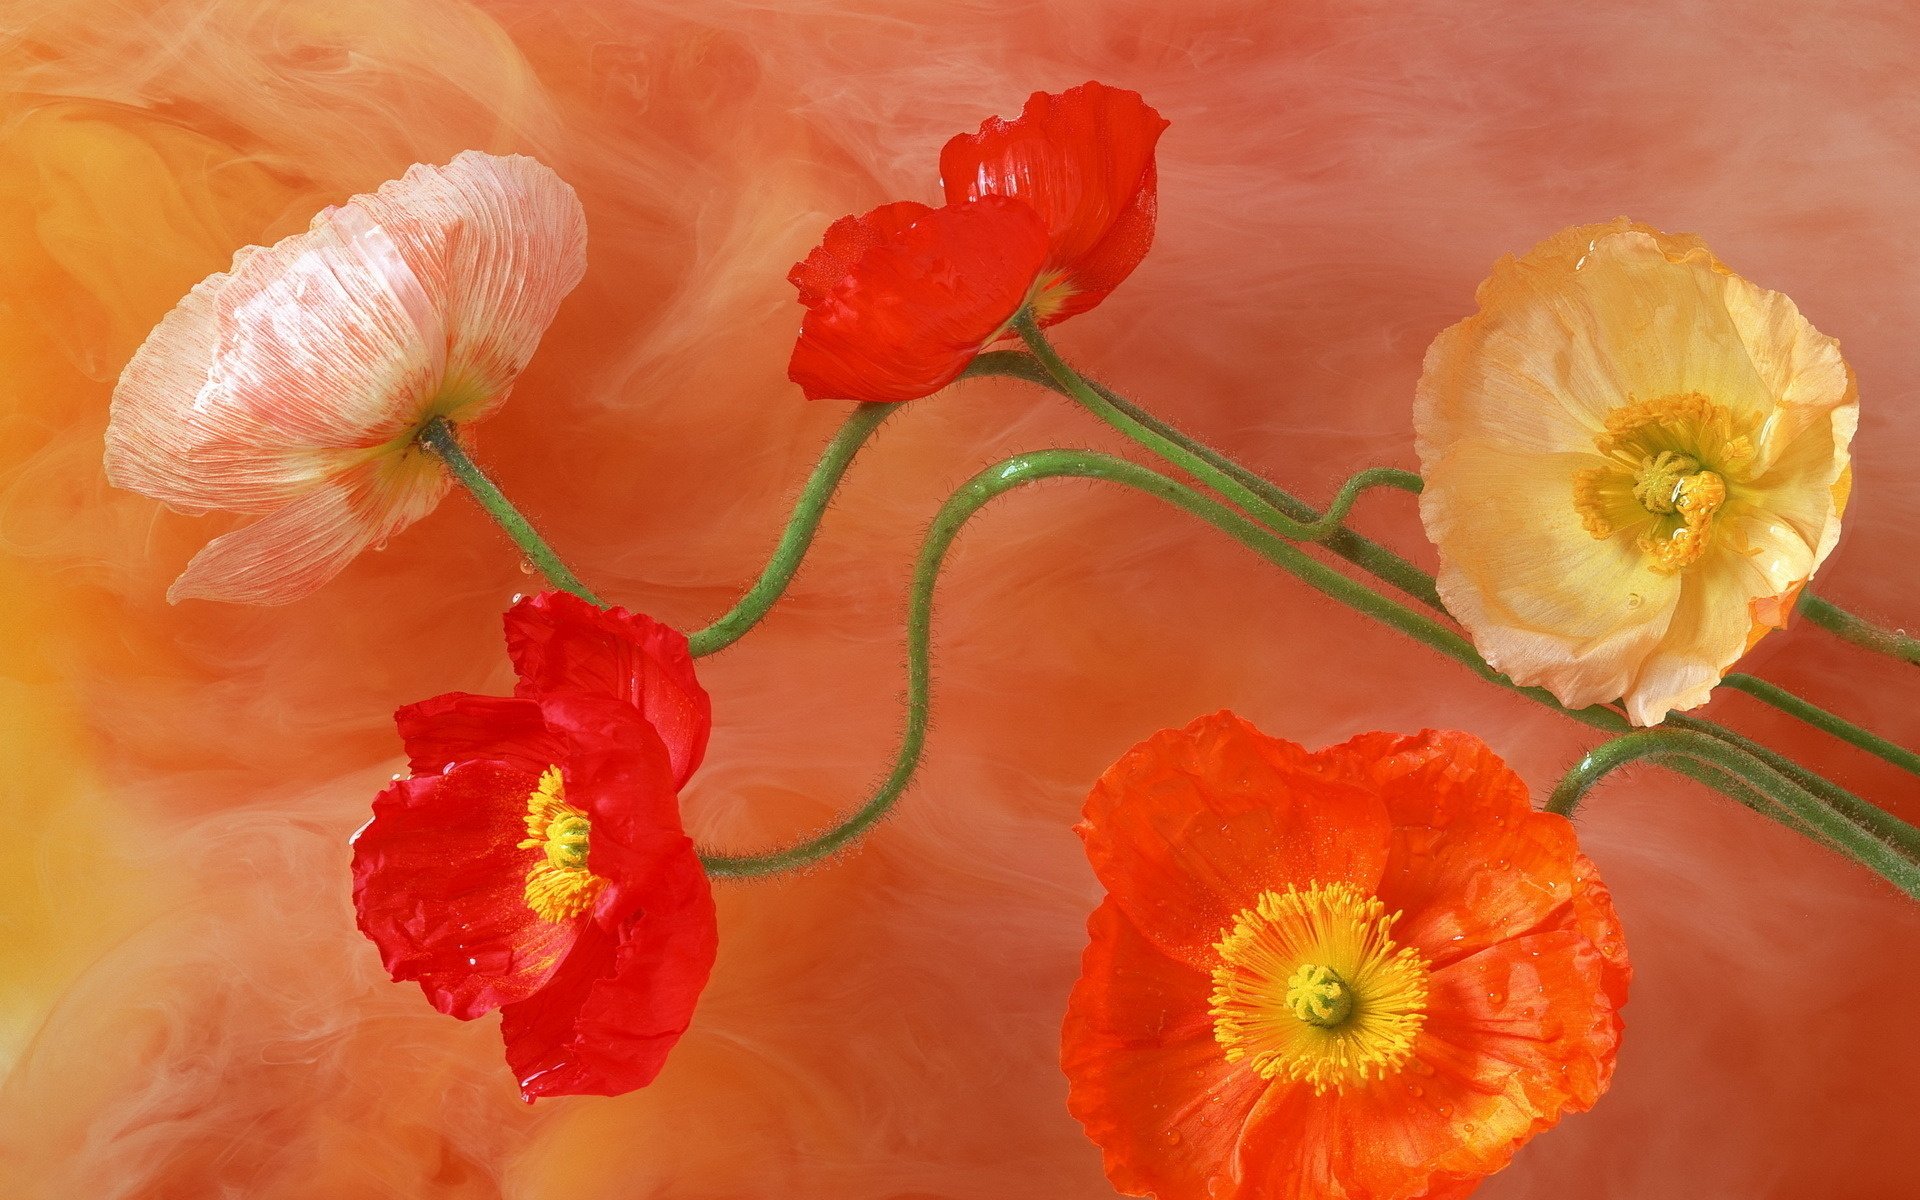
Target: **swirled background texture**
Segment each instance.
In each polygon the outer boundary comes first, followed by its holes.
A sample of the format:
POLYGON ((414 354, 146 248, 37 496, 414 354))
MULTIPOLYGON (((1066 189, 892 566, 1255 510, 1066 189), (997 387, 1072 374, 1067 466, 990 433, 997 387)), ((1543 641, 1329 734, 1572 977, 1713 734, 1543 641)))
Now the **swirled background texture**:
MULTIPOLYGON (((842 405, 806 405, 782 375, 798 312, 782 275, 832 217, 894 198, 933 199, 940 142, 1028 94, 1096 78, 1141 90, 1166 113, 1159 244, 1132 282, 1060 340, 1089 369, 1313 497, 1362 464, 1413 465, 1408 404, 1426 341, 1466 311, 1490 262, 1564 225, 1622 214, 1702 235, 1736 270, 1790 294, 1857 366, 1864 404, 1849 532, 1823 577, 1832 598, 1890 623, 1915 618, 1920 285, 1919 12, 1902 1, 1788 4, 877 0, 324 0, 8 0, 0 6, 0 612, 0 944, 0 1193, 19 1200, 567 1197, 1095 1198, 1112 1194, 1064 1103, 1057 1030, 1097 889, 1069 826, 1095 773, 1147 732, 1225 705, 1311 746, 1371 728, 1463 727, 1483 735, 1544 790, 1592 735, 1330 605, 1154 501, 1064 482, 998 501, 965 537, 939 597, 934 736, 921 784, 861 853, 801 878, 719 888, 723 949, 693 1029, 654 1088, 620 1099, 518 1104, 489 1019, 463 1026, 387 980, 350 919, 346 840, 399 760, 387 713, 428 693, 505 687, 497 613, 532 582, 479 512, 459 496, 308 601, 278 611, 162 602, 163 586, 220 526, 105 487, 99 460, 111 382, 152 323, 238 246, 286 236, 322 206, 467 147, 537 154, 577 186, 589 213, 591 266, 505 413, 479 431, 480 454, 602 591, 686 627, 716 616, 752 578, 842 405)), ((1640 970, 1614 1093, 1526 1149, 1482 1194, 1502 1198, 1882 1197, 1911 1192, 1920 911, 1862 872, 1673 777, 1648 769, 1607 786, 1582 824, 1615 890, 1640 970)), ((899 414, 858 464, 790 601, 743 643, 705 664, 719 728, 686 810, 706 844, 764 846, 829 820, 880 774, 897 733, 905 564, 948 489, 997 455, 1048 445, 1115 447, 1113 437, 1049 395, 999 382, 962 385, 899 414)), ((1912 745, 1920 739, 1920 680, 1804 626, 1768 640, 1753 667, 1912 745)), ((1729 694, 1712 711, 1919 819, 1913 783, 1729 694)), ((1410 502, 1369 498, 1360 525, 1427 558, 1410 502)))

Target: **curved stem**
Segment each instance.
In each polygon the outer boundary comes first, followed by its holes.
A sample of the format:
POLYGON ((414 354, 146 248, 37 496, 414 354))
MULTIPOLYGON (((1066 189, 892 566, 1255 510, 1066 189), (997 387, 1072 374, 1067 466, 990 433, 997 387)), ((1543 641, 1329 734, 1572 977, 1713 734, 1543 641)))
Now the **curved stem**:
POLYGON ((1911 664, 1920 664, 1920 640, 1907 635, 1903 631, 1886 629, 1846 611, 1807 590, 1803 591, 1797 608, 1812 622, 1848 642, 1911 664))
MULTIPOLYGON (((1321 512, 1206 443, 1183 432, 1098 382, 1086 381, 1089 387, 1130 419, 1222 471, 1294 521, 1304 525, 1320 520, 1321 512)), ((1435 611, 1444 611, 1432 577, 1388 548, 1348 529, 1341 529, 1319 540, 1322 546, 1435 611)), ((963 374, 967 377, 1010 377, 1045 387, 1068 399, 1072 396, 1033 355, 1017 351, 992 351, 979 355, 963 374)))
POLYGON ((1920 756, 1878 735, 1872 733, 1769 682, 1741 673, 1732 673, 1722 678, 1723 685, 1751 696, 1777 708, 1816 728, 1869 753, 1911 774, 1920 775, 1920 756))
POLYGON ((443 461, 479 504, 517 545, 530 563, 555 586, 599 607, 604 603, 580 581, 494 483, 466 453, 449 424, 443 418, 435 417, 421 429, 417 440, 443 461))
POLYGON ((1041 331, 1030 310, 1023 310, 1012 326, 1031 350, 1033 356, 1067 395, 1104 422, 1151 451, 1170 464, 1197 479, 1266 526, 1293 540, 1315 540, 1315 532, 1330 533, 1335 521, 1322 528, 1295 520, 1234 476, 1174 438, 1169 437, 1113 403, 1086 381, 1061 358, 1041 331))
POLYGON ((891 769, 866 802, 839 823, 790 847, 762 854, 702 854, 708 874, 718 877, 765 876, 814 864, 849 846, 883 817, 909 785, 924 748, 929 708, 929 650, 934 588, 948 550, 966 522, 995 497, 1041 479, 1068 477, 1107 480, 1153 495, 1202 519, 1323 593, 1394 628, 1467 666, 1482 678, 1541 701, 1584 723, 1613 732, 1626 727, 1623 716, 1605 707, 1566 711, 1539 689, 1519 688, 1487 666, 1466 640, 1452 630, 1321 563, 1234 510, 1147 467, 1107 454, 1050 449, 1006 459, 976 474, 940 508, 917 558, 907 604, 907 723, 891 769))
POLYGON ((759 579, 728 612, 688 637, 692 654, 697 658, 725 649, 757 624, 789 586, 813 540, 829 502, 855 456, 881 424, 899 405, 865 402, 855 408, 825 450, 804 487, 778 543, 759 579))
POLYGON ((1911 898, 1920 899, 1920 864, 1825 804, 1798 784, 1736 747, 1700 732, 1677 729, 1654 729, 1622 735, 1594 749, 1564 777, 1546 806, 1547 811, 1570 817, 1584 797, 1610 773, 1637 761, 1648 760, 1668 765, 1681 761, 1709 764, 1739 783, 1729 794, 1761 812, 1814 837, 1883 877, 1911 898))

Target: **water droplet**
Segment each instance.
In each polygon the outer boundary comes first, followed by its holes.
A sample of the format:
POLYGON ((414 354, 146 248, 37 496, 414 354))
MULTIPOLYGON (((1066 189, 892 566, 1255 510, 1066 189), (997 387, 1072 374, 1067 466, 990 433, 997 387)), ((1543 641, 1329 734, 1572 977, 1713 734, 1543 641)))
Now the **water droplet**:
POLYGON ((395 772, 390 777, 390 782, 397 782, 401 781, 403 777, 402 774, 395 772))
POLYGON ((1445 1117, 1450 1116, 1453 1110, 1451 1105, 1443 1104, 1438 1106, 1438 1112, 1440 1116, 1445 1117))
POLYGON ((521 573, 527 575, 532 575, 536 573, 536 569, 534 565, 530 560, 523 558, 518 565, 521 573))
POLYGON ((451 772, 455 767, 459 765, 456 761, 449 761, 442 767, 442 775, 451 772))
POLYGON ((1184 1137, 1178 1129, 1168 1129, 1164 1135, 1164 1140, 1168 1146, 1176 1146, 1180 1144, 1184 1137))
POLYGON ((1209 1197, 1218 1198, 1228 1195, 1233 1190, 1233 1181, 1226 1174, 1212 1176, 1207 1183, 1207 1193, 1209 1197))
POLYGON ((1504 1004, 1506 998, 1505 993, 1498 990, 1488 990, 1487 997, 1489 1002, 1497 1006, 1504 1004))
POLYGON ((1420 1097, 1424 1095, 1424 1089, 1417 1085, 1410 1085, 1408 1089, 1411 1094, 1416 1097, 1420 1097))
POLYGON ((1627 598, 1626 604, 1629 609, 1636 609, 1643 604, 1643 597, 1638 593, 1630 593, 1627 598))
POLYGON ((518 592, 514 592, 509 603, 516 604, 521 603, 525 597, 524 593, 518 592))

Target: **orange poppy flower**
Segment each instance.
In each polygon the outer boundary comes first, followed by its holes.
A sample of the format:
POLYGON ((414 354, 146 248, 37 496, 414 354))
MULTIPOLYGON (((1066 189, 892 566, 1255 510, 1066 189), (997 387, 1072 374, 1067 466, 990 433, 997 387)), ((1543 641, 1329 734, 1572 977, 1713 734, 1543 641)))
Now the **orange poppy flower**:
POLYGON ((461 431, 499 409, 565 297, 584 275, 585 216, 570 186, 533 159, 466 151, 444 166, 415 165, 401 178, 318 214, 307 230, 268 247, 243 247, 229 268, 200 282, 151 333, 122 373, 113 396, 104 458, 108 481, 193 515, 219 509, 261 518, 206 545, 169 590, 167 598, 274 604, 297 601, 335 576, 364 549, 378 546, 431 511, 452 484, 440 461, 416 441, 424 425, 438 416, 461 431))
POLYGON ((1524 783, 1481 742, 1464 733, 1368 734, 1314 754, 1223 712, 1154 736, 1124 755, 1093 788, 1079 830, 1107 895, 1089 922, 1091 941, 1067 1009, 1062 1054, 1072 1112, 1103 1151, 1107 1176, 1121 1192, 1170 1200, 1400 1200, 1462 1196, 1565 1112, 1590 1108, 1610 1082, 1631 970, 1609 895, 1563 817, 1532 811, 1524 783))

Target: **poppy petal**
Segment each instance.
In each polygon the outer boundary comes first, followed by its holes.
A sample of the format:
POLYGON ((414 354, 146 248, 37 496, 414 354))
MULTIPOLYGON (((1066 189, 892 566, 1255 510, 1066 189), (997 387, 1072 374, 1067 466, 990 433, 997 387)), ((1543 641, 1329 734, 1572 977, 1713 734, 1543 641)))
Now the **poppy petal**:
POLYGON ((409 761, 409 771, 416 775, 438 774, 470 759, 498 760, 534 776, 563 761, 570 752, 565 739, 549 727, 541 706, 533 700, 449 693, 397 709, 394 719, 409 761))
POLYGON ((1047 269, 1065 275, 1056 303, 1042 306, 1044 324, 1091 309, 1125 279, 1146 255, 1153 237, 1157 204, 1156 141, 1169 124, 1136 93, 1091 82, 1058 94, 1034 92, 1017 120, 988 119, 978 133, 957 135, 942 150, 939 169, 950 204, 991 195, 1014 197, 1033 207, 1046 225, 1049 243, 1047 269))
POLYGON ((1253 1074, 1227 1061, 1208 1017, 1211 977, 1155 947, 1110 898, 1092 913, 1081 975, 1069 999, 1062 1043, 1062 1065, 1069 1078, 1068 1108, 1103 1152, 1106 1173, 1117 1189, 1131 1195, 1206 1196, 1211 1176, 1233 1155, 1242 1123, 1267 1085, 1253 1074))
POLYGON ((903 226, 903 206, 893 205, 836 223, 820 246, 790 274, 807 309, 788 372, 809 399, 837 398, 867 401, 903 401, 925 396, 951 383, 1016 314, 1040 273, 1046 254, 1046 231, 1037 214, 1019 201, 992 197, 927 211, 903 226), (843 267, 841 278, 830 280, 831 271, 843 267))
POLYGON ((580 922, 553 923, 535 914, 524 899, 526 872, 537 853, 520 849, 528 798, 539 780, 523 770, 498 762, 466 762, 444 773, 397 781, 375 798, 373 819, 353 841, 354 899, 360 928, 379 947, 383 963, 394 980, 417 980, 435 1009, 468 1020, 537 993, 550 981, 573 945, 580 922))
POLYGON ((863 256, 872 249, 904 234, 912 225, 932 212, 928 206, 917 202, 905 201, 881 206, 860 217, 848 216, 835 221, 828 228, 820 244, 789 272, 788 280, 798 290, 800 303, 811 309, 829 298, 840 283, 853 273, 863 256))
MULTIPOLYGON (((233 280, 233 273, 219 272, 198 283, 151 332, 124 369, 114 390, 106 438, 105 471, 110 484, 157 498, 179 512, 195 514, 217 509, 248 513, 267 512, 306 491, 327 476, 331 464, 326 454, 304 456, 245 451, 247 419, 201 403, 218 340, 218 298, 233 280), (224 444, 219 432, 226 423, 237 427, 224 444)), ((240 272, 258 247, 245 247, 234 257, 231 272, 240 272)))
POLYGON ((590 817, 592 834, 587 866, 610 884, 596 908, 596 918, 605 924, 623 920, 637 905, 645 903, 652 865, 661 855, 676 852, 685 841, 671 759, 664 743, 644 716, 627 703, 587 693, 542 695, 539 702, 545 721, 568 744, 567 771, 568 800, 590 817))
POLYGON ((391 537, 431 512, 452 482, 428 452, 415 450, 364 463, 323 482, 304 495, 248 525, 214 539, 194 557, 166 594, 170 603, 192 598, 268 605, 289 603, 307 596, 340 573, 365 549, 382 547, 391 537))
POLYGON ((651 1083, 689 1023, 717 951, 717 925, 710 887, 689 840, 682 837, 677 845, 659 849, 644 872, 648 888, 638 910, 612 929, 587 922, 580 941, 551 982, 535 996, 504 1008, 502 1030, 508 1061, 527 1101, 558 1095, 617 1095, 651 1083))
POLYGON ((587 234, 584 211, 573 189, 543 163, 523 155, 499 156, 465 150, 443 166, 418 164, 371 195, 355 199, 391 237, 438 302, 448 340, 440 414, 463 421, 478 420, 500 407, 565 298, 585 273, 587 234))
POLYGON ((1079 829, 1096 875, 1144 935, 1167 952, 1209 970, 1215 957, 1211 947, 1240 911, 1253 906, 1262 892, 1345 881, 1370 892, 1386 863, 1390 827, 1385 807, 1367 790, 1333 776, 1299 745, 1267 736, 1229 711, 1199 719, 1184 729, 1163 731, 1130 750, 1094 785, 1079 829))
POLYGON ((545 592, 518 602, 505 614, 506 647, 520 680, 515 692, 522 696, 571 691, 618 699, 634 707, 653 725, 672 759, 676 787, 686 784, 702 760, 711 728, 711 701, 697 678, 685 635, 647 616, 620 608, 602 609, 566 592, 545 592))

